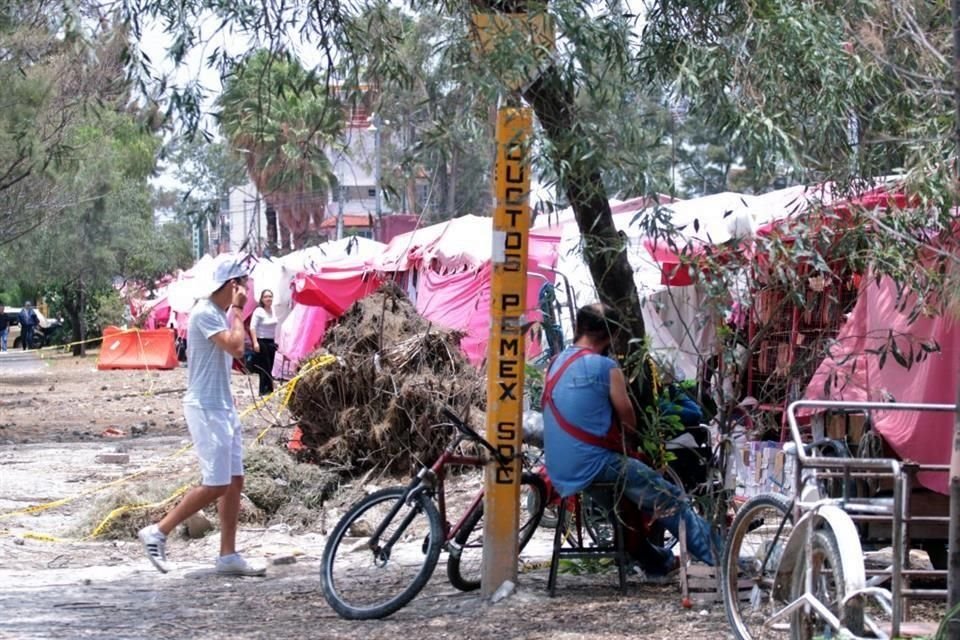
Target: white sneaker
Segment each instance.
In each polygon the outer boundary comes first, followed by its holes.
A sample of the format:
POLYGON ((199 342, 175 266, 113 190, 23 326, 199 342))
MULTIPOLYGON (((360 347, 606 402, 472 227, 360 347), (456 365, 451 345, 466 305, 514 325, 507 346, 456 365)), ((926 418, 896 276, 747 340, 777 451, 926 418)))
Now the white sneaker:
POLYGON ((218 574, 225 575, 240 576, 257 577, 266 575, 266 566, 252 565, 238 553, 234 553, 229 555, 219 557, 216 562, 216 570, 218 574))
POLYGON ((162 573, 167 573, 169 569, 166 563, 165 550, 166 536, 160 531, 156 525, 150 525, 138 531, 138 536, 143 545, 148 558, 155 567, 162 573))

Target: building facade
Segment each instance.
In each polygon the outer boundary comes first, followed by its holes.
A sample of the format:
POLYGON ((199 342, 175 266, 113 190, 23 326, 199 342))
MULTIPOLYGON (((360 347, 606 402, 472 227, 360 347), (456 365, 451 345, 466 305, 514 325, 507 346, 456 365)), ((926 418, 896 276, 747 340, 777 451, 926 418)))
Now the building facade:
MULTIPOLYGON (((338 229, 337 219, 343 219, 343 235, 359 235, 374 238, 378 214, 387 215, 392 213, 386 203, 377 199, 378 179, 375 169, 378 163, 381 130, 375 125, 376 119, 371 117, 364 106, 357 106, 345 113, 344 151, 328 149, 327 155, 340 187, 331 191, 320 204, 312 204, 307 193, 301 206, 315 209, 315 213, 310 213, 309 239, 313 242, 336 238, 338 229)), ((248 251, 258 254, 266 253, 275 239, 278 246, 284 246, 282 222, 275 216, 268 216, 268 204, 251 181, 247 184, 233 189, 221 203, 220 214, 216 226, 209 229, 210 245, 222 251, 248 251)))

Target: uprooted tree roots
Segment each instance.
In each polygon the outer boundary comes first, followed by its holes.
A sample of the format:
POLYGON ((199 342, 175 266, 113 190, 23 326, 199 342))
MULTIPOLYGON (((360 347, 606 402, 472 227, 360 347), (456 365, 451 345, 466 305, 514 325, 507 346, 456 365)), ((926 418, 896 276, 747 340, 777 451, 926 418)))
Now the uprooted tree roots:
POLYGON ((467 407, 483 406, 483 380, 458 348, 463 334, 438 328, 420 316, 401 290, 390 283, 352 306, 326 335, 322 350, 337 356, 337 363, 308 372, 296 385, 288 406, 302 429, 303 457, 349 475, 373 469, 402 474, 438 457, 449 435, 432 427, 446 421, 441 412, 445 406, 464 413, 467 407))

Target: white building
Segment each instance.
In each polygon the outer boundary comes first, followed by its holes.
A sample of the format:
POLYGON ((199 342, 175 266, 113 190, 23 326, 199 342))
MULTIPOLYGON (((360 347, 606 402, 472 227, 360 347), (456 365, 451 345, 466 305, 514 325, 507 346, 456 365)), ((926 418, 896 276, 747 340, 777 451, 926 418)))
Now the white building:
MULTIPOLYGON (((335 237, 335 221, 342 207, 342 213, 355 219, 359 216, 376 218, 377 209, 375 163, 378 131, 364 108, 358 106, 350 115, 344 133, 346 151, 342 153, 326 150, 333 171, 341 187, 339 195, 336 190, 327 195, 326 212, 322 228, 314 231, 316 235, 335 237)), ((269 245, 265 201, 252 182, 248 184, 234 189, 221 203, 219 229, 210 229, 210 245, 219 247, 219 251, 238 251, 242 249, 259 254, 269 245)), ((390 213, 386 204, 381 200, 381 213, 390 213)))

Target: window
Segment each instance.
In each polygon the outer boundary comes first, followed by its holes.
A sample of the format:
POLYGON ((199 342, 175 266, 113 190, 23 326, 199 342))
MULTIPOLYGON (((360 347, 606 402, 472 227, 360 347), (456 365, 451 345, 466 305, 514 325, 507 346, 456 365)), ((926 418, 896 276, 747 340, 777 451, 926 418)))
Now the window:
POLYGON ((368 197, 376 197, 376 190, 375 188, 371 188, 367 190, 367 193, 368 197))

